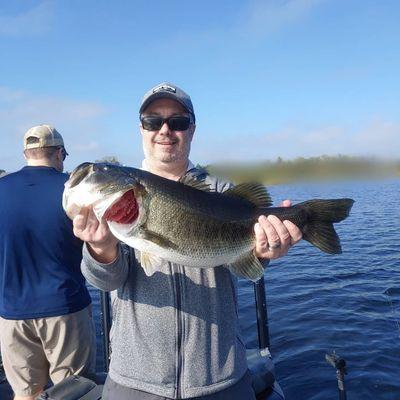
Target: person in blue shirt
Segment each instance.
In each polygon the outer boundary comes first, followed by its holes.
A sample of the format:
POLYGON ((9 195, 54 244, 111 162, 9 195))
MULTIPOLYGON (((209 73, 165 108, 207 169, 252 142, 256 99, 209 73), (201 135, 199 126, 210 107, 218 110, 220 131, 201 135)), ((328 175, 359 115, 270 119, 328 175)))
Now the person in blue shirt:
POLYGON ((82 242, 73 235, 72 223, 62 209, 62 194, 68 175, 63 173, 63 163, 67 154, 62 136, 55 128, 48 125, 39 125, 29 129, 24 136, 24 154, 27 165, 20 170, 0 178, 0 338, 1 352, 6 376, 18 400, 35 399, 50 379, 55 384, 72 374, 89 375, 94 374, 95 352, 95 333, 91 310, 91 300, 80 267, 82 255, 82 242))

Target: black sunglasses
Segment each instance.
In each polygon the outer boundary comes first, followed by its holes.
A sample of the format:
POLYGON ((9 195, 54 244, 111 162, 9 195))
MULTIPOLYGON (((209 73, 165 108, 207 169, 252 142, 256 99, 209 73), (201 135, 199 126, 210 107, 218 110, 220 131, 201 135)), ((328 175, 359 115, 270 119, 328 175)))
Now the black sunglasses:
POLYGON ((66 158, 66 157, 68 154, 65 149, 64 147, 60 147, 59 150, 60 148, 62 156, 63 158, 63 162, 66 158))
POLYGON ((145 130, 152 131, 156 131, 160 130, 164 123, 167 123, 169 129, 176 131, 184 131, 188 129, 191 123, 191 118, 188 116, 172 116, 168 118, 164 118, 160 116, 152 115, 147 116, 141 116, 140 119, 142 126, 145 130))

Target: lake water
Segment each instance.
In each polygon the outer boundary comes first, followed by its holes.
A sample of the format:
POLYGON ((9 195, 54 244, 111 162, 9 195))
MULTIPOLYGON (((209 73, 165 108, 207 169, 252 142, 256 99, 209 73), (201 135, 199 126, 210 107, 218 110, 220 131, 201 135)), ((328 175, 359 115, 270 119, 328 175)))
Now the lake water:
MULTIPOLYGON (((287 400, 329 400, 338 398, 335 369, 325 361, 325 354, 334 351, 347 361, 348 371, 345 380, 349 400, 369 399, 400 400, 400 178, 377 181, 309 183, 273 186, 268 189, 277 206, 282 199, 290 199, 295 203, 313 198, 329 198, 350 197, 356 201, 349 218, 335 227, 342 241, 343 254, 334 256, 324 254, 305 241, 295 246, 284 259, 272 261, 265 274, 271 346, 276 368, 277 377, 286 395, 287 400)), ((239 281, 240 318, 243 332, 249 347, 256 346, 257 330, 255 316, 253 288, 249 282, 239 281)), ((100 332, 98 292, 91 289, 94 302, 97 328, 100 332)), ((99 340, 98 366, 103 366, 99 340)))

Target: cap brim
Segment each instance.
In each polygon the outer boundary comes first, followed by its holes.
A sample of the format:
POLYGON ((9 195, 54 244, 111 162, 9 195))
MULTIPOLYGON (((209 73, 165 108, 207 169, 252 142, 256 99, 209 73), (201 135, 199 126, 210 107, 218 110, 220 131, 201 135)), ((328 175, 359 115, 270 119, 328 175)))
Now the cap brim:
POLYGON ((175 94, 166 92, 156 92, 147 98, 140 107, 139 114, 142 114, 145 110, 150 104, 151 103, 158 99, 165 98, 171 99, 176 101, 182 105, 186 111, 192 115, 193 115, 193 112, 187 108, 186 104, 181 100, 175 94))

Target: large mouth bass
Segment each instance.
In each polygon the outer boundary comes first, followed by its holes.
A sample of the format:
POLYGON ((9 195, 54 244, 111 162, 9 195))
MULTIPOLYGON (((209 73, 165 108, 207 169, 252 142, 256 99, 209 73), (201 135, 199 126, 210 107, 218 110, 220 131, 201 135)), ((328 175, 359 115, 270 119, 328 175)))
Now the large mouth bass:
POLYGON ((247 183, 238 185, 222 193, 212 192, 205 183, 186 176, 179 183, 136 168, 123 167, 104 163, 83 163, 74 170, 66 183, 63 198, 63 206, 68 216, 72 219, 83 207, 92 206, 98 219, 104 218, 115 237, 141 252, 141 264, 148 276, 152 275, 160 261, 165 260, 191 267, 212 267, 227 264, 235 275, 256 281, 263 275, 263 267, 253 252, 255 245, 254 225, 260 215, 274 215, 283 220, 289 220, 299 227, 303 234, 303 238, 326 253, 335 254, 341 253, 340 239, 334 229, 333 224, 341 221, 347 217, 354 201, 351 199, 311 200, 288 207, 271 207, 271 199, 264 185, 247 183))

